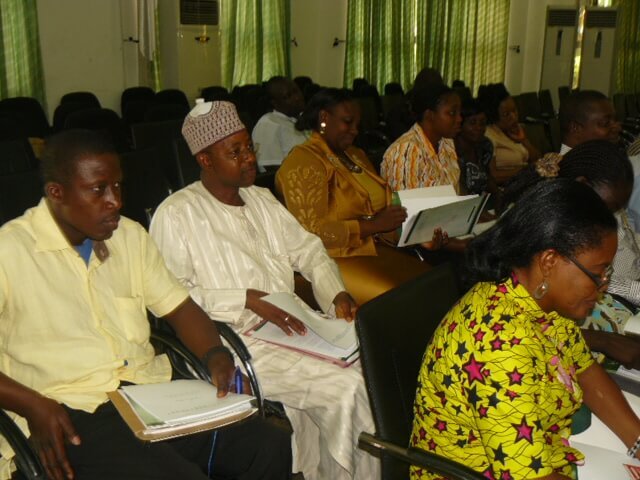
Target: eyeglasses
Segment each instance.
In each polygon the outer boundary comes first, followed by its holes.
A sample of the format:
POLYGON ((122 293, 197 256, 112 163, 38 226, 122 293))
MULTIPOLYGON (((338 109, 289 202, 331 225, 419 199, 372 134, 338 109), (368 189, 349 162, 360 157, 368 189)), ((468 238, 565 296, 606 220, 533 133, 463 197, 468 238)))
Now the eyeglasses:
POLYGON ((570 261, 593 281, 599 290, 610 282, 614 269, 612 265, 607 266, 607 267, 602 274, 597 274, 590 271, 574 258, 572 256, 566 255, 566 258, 570 261))

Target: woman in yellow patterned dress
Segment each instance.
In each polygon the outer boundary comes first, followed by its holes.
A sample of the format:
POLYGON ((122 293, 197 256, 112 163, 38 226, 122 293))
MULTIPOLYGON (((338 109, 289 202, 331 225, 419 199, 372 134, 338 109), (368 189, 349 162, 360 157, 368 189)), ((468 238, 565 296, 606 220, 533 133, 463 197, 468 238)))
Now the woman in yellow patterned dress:
MULTIPOLYGON (((637 455, 640 444, 640 421, 631 410, 617 386, 593 359, 575 320, 583 318, 593 309, 599 293, 607 286, 617 245, 615 218, 591 188, 573 180, 559 179, 535 185, 489 230, 472 241, 467 252, 470 275, 478 282, 446 315, 427 348, 419 376, 411 444, 464 463, 491 479, 575 479, 575 466, 584 460, 583 454, 570 446, 571 418, 583 402, 637 455)), ((411 479, 434 479, 439 477, 414 467, 411 479)))
POLYGON ((418 259, 380 241, 382 233, 394 232, 407 217, 403 207, 391 204, 391 191, 384 180, 378 175, 363 151, 352 145, 359 128, 360 113, 358 105, 345 90, 324 89, 312 98, 295 126, 301 130, 313 130, 310 138, 304 143, 293 148, 276 174, 276 188, 287 208, 306 229, 318 235, 340 268, 347 289, 358 303, 362 303, 405 281, 425 272, 429 266, 418 259))

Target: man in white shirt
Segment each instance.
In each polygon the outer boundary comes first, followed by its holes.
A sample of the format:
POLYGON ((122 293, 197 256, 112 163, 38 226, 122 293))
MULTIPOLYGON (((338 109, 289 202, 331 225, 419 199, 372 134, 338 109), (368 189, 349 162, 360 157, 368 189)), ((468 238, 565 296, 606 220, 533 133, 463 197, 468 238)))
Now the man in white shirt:
POLYGON ((307 133, 295 129, 295 123, 304 106, 304 98, 298 86, 291 80, 281 76, 274 76, 266 84, 267 92, 274 110, 262 116, 258 121, 253 130, 252 136, 256 151, 258 165, 261 170, 277 169, 293 147, 306 141, 307 133))
MULTIPOLYGON (((320 239, 305 230, 268 190, 253 185, 256 174, 256 160, 251 141, 232 104, 225 102, 199 103, 185 119, 183 135, 201 167, 201 180, 172 195, 160 205, 152 221, 150 229, 170 269, 189 290, 192 297, 213 319, 229 322, 237 330, 243 332, 265 319, 274 323, 290 335, 305 334, 305 327, 301 322, 261 298, 268 293, 294 292, 294 271, 299 271, 311 282, 316 300, 324 311, 335 309, 337 317, 353 320, 356 305, 346 292, 336 264, 328 255, 320 239)), ((367 395, 359 364, 345 368, 245 336, 265 397, 283 403, 294 430, 294 471, 303 471, 306 480, 317 478, 376 478, 379 474, 379 462, 357 448, 357 438, 361 431, 374 428, 367 395)))
POLYGON ((612 103, 603 93, 593 90, 585 90, 572 93, 561 102, 559 113, 559 120, 562 137, 562 145, 559 153, 563 155, 576 146, 587 141, 600 139, 618 143, 621 130, 621 123, 617 121, 615 111, 612 103))

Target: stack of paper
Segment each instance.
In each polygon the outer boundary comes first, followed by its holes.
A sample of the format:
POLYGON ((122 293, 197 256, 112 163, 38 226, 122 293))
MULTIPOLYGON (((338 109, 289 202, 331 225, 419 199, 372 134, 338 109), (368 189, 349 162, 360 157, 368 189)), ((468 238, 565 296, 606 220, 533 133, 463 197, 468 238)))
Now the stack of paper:
POLYGON ((488 193, 481 196, 476 195, 458 196, 451 185, 398 191, 400 202, 407 210, 407 218, 403 224, 401 237, 397 246, 411 245, 431 241, 435 228, 440 228, 451 237, 466 235, 472 232, 488 199, 488 193))
POLYGON ((125 386, 114 392, 108 393, 111 401, 137 437, 143 440, 155 441, 218 428, 238 421, 254 414, 258 410, 252 406, 253 396, 230 393, 218 399, 216 387, 204 381, 195 380, 183 380, 154 384, 125 386))
POLYGON ((262 298, 302 321, 307 327, 307 333, 303 335, 295 334, 291 336, 286 335, 278 326, 270 322, 264 321, 257 326, 245 333, 249 336, 324 359, 345 367, 353 363, 359 356, 359 347, 354 323, 332 317, 326 316, 314 311, 290 293, 281 292, 268 295, 262 298))

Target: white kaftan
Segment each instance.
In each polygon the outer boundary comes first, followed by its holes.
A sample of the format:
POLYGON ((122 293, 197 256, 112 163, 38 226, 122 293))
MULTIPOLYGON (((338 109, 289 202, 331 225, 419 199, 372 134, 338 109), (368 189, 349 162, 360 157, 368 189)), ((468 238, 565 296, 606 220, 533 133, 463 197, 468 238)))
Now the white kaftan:
MULTIPOLYGON (((198 181, 172 195, 159 206, 152 220, 150 231, 166 260, 168 267, 190 291, 192 297, 212 318, 229 323, 241 333, 261 320, 245 307, 246 289, 251 288, 268 292, 294 292, 294 270, 298 271, 311 282, 319 305, 326 311, 332 306, 332 301, 344 288, 337 266, 327 253, 320 239, 305 230, 268 190, 258 187, 240 188, 240 195, 246 204, 240 207, 227 205, 219 201, 198 181)), ((379 478, 379 461, 357 448, 357 438, 361 431, 375 431, 359 362, 346 369, 299 353, 243 336, 252 355, 265 397, 283 403, 294 430, 294 471, 302 471, 306 479, 379 478)))

